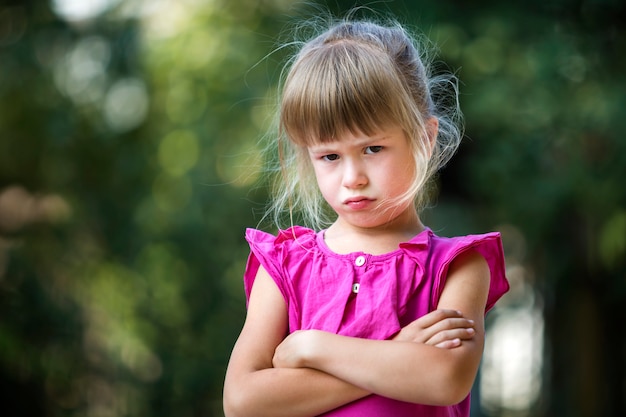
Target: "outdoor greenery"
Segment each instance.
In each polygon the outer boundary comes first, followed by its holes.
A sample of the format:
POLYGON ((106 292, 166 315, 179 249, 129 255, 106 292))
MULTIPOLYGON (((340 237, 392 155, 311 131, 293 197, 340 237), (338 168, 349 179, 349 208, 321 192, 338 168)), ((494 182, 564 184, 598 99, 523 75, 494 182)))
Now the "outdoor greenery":
POLYGON ((271 125, 280 71, 290 50, 278 47, 291 39, 301 19, 330 13, 341 17, 356 4, 368 6, 356 15, 385 17, 390 14, 434 41, 439 47, 441 66, 458 73, 467 136, 457 155, 439 177, 439 192, 425 216, 429 225, 443 235, 501 230, 513 289, 501 308, 513 310, 528 302, 541 313, 540 388, 529 401, 476 402, 475 416, 626 416, 626 334, 622 331, 626 290, 626 120, 626 5, 618 0, 533 0, 526 2, 428 0, 299 2, 286 0, 114 0, 84 1, 6 0, 0 4, 0 396, 5 416, 220 416, 222 383, 228 356, 246 314, 241 277, 248 253, 243 230, 259 225, 268 193, 259 172, 263 162, 259 142, 271 125))

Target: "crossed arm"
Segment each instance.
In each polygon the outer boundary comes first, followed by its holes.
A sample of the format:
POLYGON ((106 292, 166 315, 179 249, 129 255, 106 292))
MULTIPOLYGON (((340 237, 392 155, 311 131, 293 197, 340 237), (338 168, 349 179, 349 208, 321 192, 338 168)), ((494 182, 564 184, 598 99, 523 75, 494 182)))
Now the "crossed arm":
POLYGON ((265 270, 259 269, 250 297, 247 317, 230 359, 224 387, 224 409, 226 417, 260 416, 315 416, 373 393, 395 399, 417 403, 436 405, 454 404, 466 397, 474 380, 482 352, 484 337, 484 310, 489 284, 489 270, 483 257, 470 251, 456 259, 450 267, 446 284, 436 311, 418 319, 404 328, 392 340, 380 341, 341 336, 326 332, 312 330, 295 332, 287 337, 287 312, 285 303, 276 286, 265 270))

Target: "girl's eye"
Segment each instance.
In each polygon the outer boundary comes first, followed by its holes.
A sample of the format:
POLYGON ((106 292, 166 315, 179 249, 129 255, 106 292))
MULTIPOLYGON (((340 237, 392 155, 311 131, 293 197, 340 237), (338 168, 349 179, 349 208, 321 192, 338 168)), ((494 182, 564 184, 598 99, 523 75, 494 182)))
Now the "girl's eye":
POLYGON ((374 154, 379 152, 384 148, 381 146, 368 146, 365 151, 366 154, 374 154))
POLYGON ((340 158, 338 154, 328 154, 323 156, 322 159, 326 161, 334 161, 340 158))

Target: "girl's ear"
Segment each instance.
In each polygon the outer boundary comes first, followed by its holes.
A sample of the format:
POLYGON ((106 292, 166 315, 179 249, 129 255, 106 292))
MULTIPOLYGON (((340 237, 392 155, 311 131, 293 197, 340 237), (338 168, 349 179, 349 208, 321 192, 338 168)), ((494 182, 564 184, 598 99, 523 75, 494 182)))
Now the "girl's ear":
POLYGON ((438 127, 439 123, 436 117, 433 116, 426 120, 426 130, 428 137, 428 145, 429 157, 431 156, 436 144, 436 141, 438 133, 438 127))

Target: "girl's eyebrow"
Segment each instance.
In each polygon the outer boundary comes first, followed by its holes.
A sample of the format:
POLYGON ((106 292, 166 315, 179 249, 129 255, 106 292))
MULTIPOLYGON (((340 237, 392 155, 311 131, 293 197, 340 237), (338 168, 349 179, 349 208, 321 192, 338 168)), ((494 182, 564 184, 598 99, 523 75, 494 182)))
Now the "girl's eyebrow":
MULTIPOLYGON (((352 142, 350 146, 356 148, 361 148, 388 141, 387 140, 391 137, 387 135, 379 136, 380 137, 375 136, 362 139, 357 139, 352 142)), ((314 153, 332 153, 336 152, 336 148, 332 145, 340 143, 343 141, 337 141, 335 142, 327 143, 315 144, 308 146, 309 152, 314 153)))
POLYGON ((337 151, 331 148, 325 146, 327 145, 325 144, 321 145, 314 145, 308 146, 308 152, 312 154, 327 154, 336 153, 337 151))
POLYGON ((387 141, 387 140, 391 137, 387 135, 383 135, 379 136, 373 136, 362 139, 364 140, 359 140, 355 141, 355 146, 360 147, 364 147, 369 146, 375 143, 378 143, 387 141))

